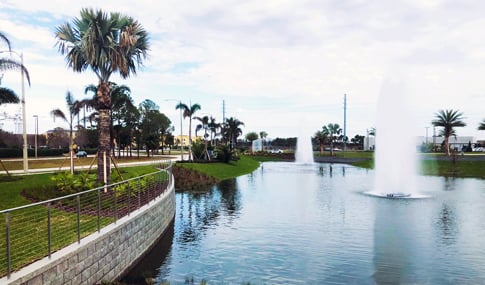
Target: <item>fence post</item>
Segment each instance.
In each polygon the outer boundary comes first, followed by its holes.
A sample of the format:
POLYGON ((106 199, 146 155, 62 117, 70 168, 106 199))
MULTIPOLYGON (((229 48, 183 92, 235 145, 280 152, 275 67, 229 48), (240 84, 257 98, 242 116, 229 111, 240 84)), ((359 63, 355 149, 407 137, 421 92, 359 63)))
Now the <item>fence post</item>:
POLYGON ((127 183, 128 191, 128 216, 130 215, 131 211, 131 186, 129 181, 127 182, 125 183, 127 183))
POLYGON ((48 231, 48 254, 49 260, 51 257, 51 207, 50 209, 51 204, 50 201, 47 205, 48 217, 47 215, 48 231))
POLYGON ((11 273, 11 261, 10 242, 10 212, 6 212, 6 244, 7 270, 7 277, 9 280, 11 273))
POLYGON ((77 231, 78 239, 78 243, 80 243, 80 196, 78 195, 76 196, 77 200, 77 231))
POLYGON ((114 216, 115 224, 116 224, 118 216, 117 213, 117 194, 115 188, 116 187, 111 187, 114 197, 114 216))
POLYGON ((101 204, 101 191, 102 190, 98 189, 98 195, 97 212, 97 219, 98 233, 100 232, 101 224, 100 220, 101 204))
POLYGON ((138 209, 140 209, 141 205, 141 186, 140 177, 138 177, 138 209))

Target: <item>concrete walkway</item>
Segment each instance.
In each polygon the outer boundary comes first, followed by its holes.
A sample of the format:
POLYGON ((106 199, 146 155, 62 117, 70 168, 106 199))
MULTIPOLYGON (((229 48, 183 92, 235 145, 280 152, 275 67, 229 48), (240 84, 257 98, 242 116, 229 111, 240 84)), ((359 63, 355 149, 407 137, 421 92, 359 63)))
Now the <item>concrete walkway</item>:
MULTIPOLYGON (((43 173, 52 173, 62 171, 68 171, 70 168, 69 164, 65 166, 49 168, 36 168, 28 169, 28 173, 24 173, 24 169, 16 170, 9 170, 8 173, 11 175, 31 175, 43 173)), ((121 167, 130 166, 147 165, 154 164, 155 161, 165 161, 169 160, 174 162, 180 159, 180 155, 175 156, 173 155, 154 155, 156 156, 151 156, 152 160, 139 161, 131 162, 117 163, 117 165, 121 167)), ((59 157, 53 158, 46 157, 48 158, 29 158, 29 161, 38 160, 50 160, 59 159, 59 157)), ((89 169, 90 165, 78 165, 80 166, 75 166, 75 170, 84 169, 89 169)), ((8 159, 8 161, 24 161, 21 159, 8 159)), ((92 170, 97 168, 97 163, 95 163, 91 166, 92 170)), ((7 173, 3 168, 1 172, 0 170, 0 175, 4 174, 6 175, 7 173)), ((93 158, 93 156, 88 156, 88 158, 93 158)), ((187 156, 184 156, 184 159, 187 159, 187 156)), ((6 159, 2 161, 7 161, 6 159)))

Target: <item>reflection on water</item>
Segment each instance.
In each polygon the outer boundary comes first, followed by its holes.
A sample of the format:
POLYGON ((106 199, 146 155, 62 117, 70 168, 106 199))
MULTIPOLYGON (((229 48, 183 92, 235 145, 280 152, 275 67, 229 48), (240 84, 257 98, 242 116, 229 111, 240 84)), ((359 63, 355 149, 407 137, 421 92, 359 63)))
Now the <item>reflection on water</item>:
POLYGON ((420 192, 429 195, 431 199, 399 200, 370 197, 361 193, 372 190, 375 172, 342 165, 322 164, 264 163, 264 166, 251 174, 223 182, 206 193, 177 193, 177 210, 172 233, 165 236, 159 244, 128 277, 135 278, 151 275, 159 282, 167 280, 174 284, 182 283, 187 279, 206 280, 213 284, 330 284, 485 284, 485 189, 485 181, 470 179, 447 179, 436 177, 419 177, 420 192))

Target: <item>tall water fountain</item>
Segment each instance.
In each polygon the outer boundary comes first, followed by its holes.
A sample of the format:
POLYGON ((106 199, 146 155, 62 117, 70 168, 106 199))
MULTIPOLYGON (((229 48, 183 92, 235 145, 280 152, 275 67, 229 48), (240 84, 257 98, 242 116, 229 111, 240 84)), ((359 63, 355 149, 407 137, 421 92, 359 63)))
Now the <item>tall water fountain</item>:
POLYGON ((295 155, 295 159, 296 163, 307 164, 309 164, 314 163, 313 152, 312 144, 311 139, 311 133, 310 131, 306 131, 304 128, 300 128, 298 137, 297 138, 297 143, 295 155))
POLYGON ((418 194, 416 188, 417 166, 416 142, 414 138, 413 127, 414 123, 409 102, 409 94, 406 88, 406 82, 402 81, 401 76, 386 79, 383 83, 377 107, 376 138, 375 169, 375 189, 367 194, 391 198, 417 198, 423 196, 418 194))

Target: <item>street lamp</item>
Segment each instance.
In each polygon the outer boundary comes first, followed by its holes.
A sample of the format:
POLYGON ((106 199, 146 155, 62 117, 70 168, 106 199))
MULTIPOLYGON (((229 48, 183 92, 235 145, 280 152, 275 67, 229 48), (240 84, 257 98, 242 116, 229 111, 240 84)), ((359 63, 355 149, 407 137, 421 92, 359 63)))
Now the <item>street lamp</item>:
POLYGON ((38 133, 38 115, 34 115, 33 117, 35 118, 35 139, 34 137, 35 144, 34 142, 35 146, 35 158, 39 157, 38 156, 38 151, 37 153, 38 145, 38 139, 37 141, 38 133))
MULTIPOLYGON (((181 154, 181 161, 183 161, 183 133, 182 128, 183 124, 183 115, 182 108, 180 108, 180 136, 181 154)), ((167 99, 164 101, 172 101, 179 102, 179 106, 181 103, 182 105, 181 100, 171 99, 167 99)))

